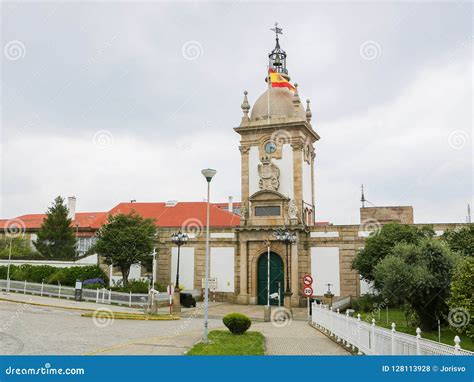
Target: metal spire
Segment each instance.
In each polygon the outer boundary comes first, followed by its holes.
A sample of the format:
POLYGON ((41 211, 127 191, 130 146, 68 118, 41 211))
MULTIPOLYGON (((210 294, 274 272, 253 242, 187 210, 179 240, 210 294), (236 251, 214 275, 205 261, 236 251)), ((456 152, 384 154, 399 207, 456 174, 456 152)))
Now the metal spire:
POLYGON ((278 22, 275 22, 274 27, 269 30, 276 32, 275 33, 276 44, 275 47, 269 55, 269 69, 287 76, 288 72, 286 68, 286 52, 282 50, 279 44, 279 35, 283 34, 282 28, 278 27, 278 22))
POLYGON ((364 186, 362 183, 361 188, 361 196, 362 208, 366 207, 365 206, 366 198, 365 200, 364 190, 364 186))

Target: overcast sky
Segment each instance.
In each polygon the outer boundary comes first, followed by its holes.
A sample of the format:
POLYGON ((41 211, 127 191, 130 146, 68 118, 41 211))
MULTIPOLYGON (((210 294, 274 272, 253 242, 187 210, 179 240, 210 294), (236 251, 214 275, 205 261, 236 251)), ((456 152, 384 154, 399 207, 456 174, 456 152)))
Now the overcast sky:
POLYGON ((2 59, 1 204, 0 217, 9 218, 27 213, 43 213, 57 195, 77 197, 77 211, 105 211, 122 201, 204 200, 206 188, 200 169, 213 166, 218 172, 212 184, 213 201, 226 201, 229 194, 240 200, 240 170, 239 135, 232 130, 240 123, 242 92, 248 89, 251 106, 264 90, 267 55, 274 45, 273 33, 269 30, 277 20, 283 28, 282 47, 288 54, 287 64, 292 82, 298 82, 301 99, 311 98, 314 128, 322 138, 316 145, 316 220, 344 224, 359 222, 360 184, 366 185, 366 198, 376 205, 414 205, 416 222, 464 222, 473 197, 472 102, 472 11, 470 2, 437 3, 417 2, 380 3, 326 2, 192 2, 188 3, 154 2, 104 2, 2 3, 2 59))

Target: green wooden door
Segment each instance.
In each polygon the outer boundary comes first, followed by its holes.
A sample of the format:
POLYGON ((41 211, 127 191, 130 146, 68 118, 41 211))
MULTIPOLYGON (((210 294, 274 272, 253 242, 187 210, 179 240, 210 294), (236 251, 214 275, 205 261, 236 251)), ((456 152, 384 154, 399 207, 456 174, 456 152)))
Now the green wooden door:
MULTIPOLYGON (((281 305, 283 305, 284 277, 284 265, 281 257, 271 251, 270 256, 270 294, 278 292, 278 282, 280 285, 280 293, 281 305)), ((257 267, 257 281, 258 305, 267 305, 267 253, 264 253, 259 257, 257 267)), ((278 299, 271 299, 270 301, 271 305, 278 305, 278 299)))

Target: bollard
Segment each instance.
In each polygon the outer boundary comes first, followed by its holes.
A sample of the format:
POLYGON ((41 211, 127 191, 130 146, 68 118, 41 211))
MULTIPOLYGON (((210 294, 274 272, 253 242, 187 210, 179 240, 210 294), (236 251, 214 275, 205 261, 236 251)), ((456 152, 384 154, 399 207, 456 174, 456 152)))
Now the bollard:
POLYGON ((41 286, 41 290, 40 295, 43 296, 44 283, 42 280, 41 286))
POLYGON ((61 296, 61 284, 59 284, 58 297, 60 300, 61 296))
POLYGON ((96 303, 100 302, 99 301, 99 288, 97 288, 96 291, 96 303))
POLYGON ((27 282, 25 279, 24 284, 24 294, 26 294, 27 282))
POLYGON ((132 293, 133 292, 129 291, 129 307, 131 307, 132 297, 132 293))

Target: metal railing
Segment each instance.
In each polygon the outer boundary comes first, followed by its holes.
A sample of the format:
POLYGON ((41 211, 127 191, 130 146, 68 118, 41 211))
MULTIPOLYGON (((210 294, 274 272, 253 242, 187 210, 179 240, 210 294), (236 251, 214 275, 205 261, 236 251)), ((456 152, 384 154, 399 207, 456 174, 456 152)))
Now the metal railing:
POLYGON ((345 315, 333 311, 324 306, 313 302, 311 321, 312 325, 325 332, 330 336, 334 336, 336 340, 348 348, 357 349, 359 354, 376 355, 474 355, 474 352, 461 349, 459 336, 455 336, 454 341, 455 346, 452 346, 421 338, 421 332, 418 327, 416 331, 416 336, 403 333, 396 331, 394 322, 391 329, 382 328, 375 325, 375 319, 372 320, 372 324, 361 321, 359 313, 357 318, 350 317, 347 311, 345 315))

